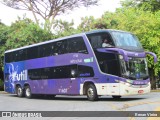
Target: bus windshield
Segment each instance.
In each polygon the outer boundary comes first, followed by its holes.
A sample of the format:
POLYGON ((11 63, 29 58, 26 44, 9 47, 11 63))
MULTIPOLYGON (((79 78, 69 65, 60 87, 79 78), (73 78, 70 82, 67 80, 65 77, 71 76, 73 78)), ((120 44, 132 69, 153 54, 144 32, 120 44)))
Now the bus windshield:
POLYGON ((127 62, 122 59, 120 59, 121 67, 122 71, 122 75, 127 78, 134 80, 141 79, 147 79, 149 77, 148 72, 146 59, 144 58, 129 58, 129 61, 127 62))
POLYGON ((111 33, 114 39, 114 42, 116 47, 128 50, 133 50, 136 51, 134 50, 143 51, 143 49, 137 37, 134 35, 130 33, 125 32, 113 31, 111 33))

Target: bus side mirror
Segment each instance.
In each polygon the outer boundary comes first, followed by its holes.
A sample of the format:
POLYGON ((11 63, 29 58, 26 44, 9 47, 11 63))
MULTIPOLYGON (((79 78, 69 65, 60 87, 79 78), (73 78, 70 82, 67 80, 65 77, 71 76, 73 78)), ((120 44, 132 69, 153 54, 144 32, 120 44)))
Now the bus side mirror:
POLYGON ((151 52, 146 52, 144 53, 149 54, 153 56, 154 58, 154 63, 157 63, 157 57, 155 53, 151 52))

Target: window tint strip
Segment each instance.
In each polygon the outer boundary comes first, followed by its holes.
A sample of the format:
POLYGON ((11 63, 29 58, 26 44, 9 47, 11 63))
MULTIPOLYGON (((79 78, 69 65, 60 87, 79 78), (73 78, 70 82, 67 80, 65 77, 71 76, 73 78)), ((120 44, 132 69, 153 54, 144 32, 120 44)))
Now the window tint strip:
POLYGON ((63 66, 49 67, 45 68, 33 69, 28 70, 28 75, 30 80, 37 80, 52 79, 56 79, 69 78, 84 77, 92 77, 94 76, 94 72, 92 67, 88 66, 78 65, 66 65, 68 66, 63 66))

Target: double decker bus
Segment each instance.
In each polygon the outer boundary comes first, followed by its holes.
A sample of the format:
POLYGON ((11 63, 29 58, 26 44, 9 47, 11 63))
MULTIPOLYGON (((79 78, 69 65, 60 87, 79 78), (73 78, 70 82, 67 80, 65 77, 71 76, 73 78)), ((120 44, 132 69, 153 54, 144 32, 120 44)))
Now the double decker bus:
POLYGON ((96 30, 89 32, 79 34, 57 39, 44 42, 19 48, 13 50, 9 50, 5 52, 4 66, 4 85, 5 91, 10 93, 17 94, 18 97, 24 97, 31 98, 35 94, 56 96, 57 95, 87 95, 88 100, 92 101, 97 100, 99 96, 106 95, 110 95, 114 98, 119 98, 122 96, 142 94, 149 93, 151 87, 146 59, 146 54, 151 54, 154 58, 154 62, 156 62, 157 58, 155 54, 151 52, 145 52, 137 37, 131 33, 123 31, 106 29, 107 30, 96 30), (105 38, 111 46, 105 47, 102 45, 104 40, 105 38))

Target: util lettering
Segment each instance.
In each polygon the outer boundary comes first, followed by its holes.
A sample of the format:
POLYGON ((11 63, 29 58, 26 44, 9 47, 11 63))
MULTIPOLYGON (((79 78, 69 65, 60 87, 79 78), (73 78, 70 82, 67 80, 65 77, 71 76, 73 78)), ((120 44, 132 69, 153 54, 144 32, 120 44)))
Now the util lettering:
POLYGON ((27 70, 23 70, 20 74, 16 74, 16 77, 18 81, 23 80, 27 80, 27 76, 28 74, 27 70))

